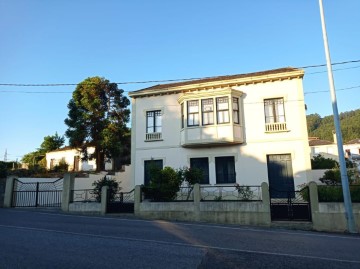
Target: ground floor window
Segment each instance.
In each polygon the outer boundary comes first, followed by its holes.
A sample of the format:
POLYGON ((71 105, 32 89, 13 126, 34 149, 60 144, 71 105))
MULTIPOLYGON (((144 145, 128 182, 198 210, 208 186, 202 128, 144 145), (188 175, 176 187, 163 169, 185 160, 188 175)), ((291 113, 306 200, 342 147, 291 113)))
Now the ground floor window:
POLYGON ((235 183, 236 181, 235 164, 235 160, 234 156, 228 156, 224 157, 215 157, 216 175, 216 184, 229 183, 235 183))
POLYGON ((207 157, 202 157, 204 158, 191 158, 190 161, 190 168, 197 168, 203 171, 203 176, 200 180, 200 184, 209 184, 209 162, 207 157))
POLYGON ((147 186, 150 184, 151 176, 151 171, 154 169, 162 169, 163 167, 163 160, 159 159, 161 160, 148 160, 144 161, 144 185, 147 186))

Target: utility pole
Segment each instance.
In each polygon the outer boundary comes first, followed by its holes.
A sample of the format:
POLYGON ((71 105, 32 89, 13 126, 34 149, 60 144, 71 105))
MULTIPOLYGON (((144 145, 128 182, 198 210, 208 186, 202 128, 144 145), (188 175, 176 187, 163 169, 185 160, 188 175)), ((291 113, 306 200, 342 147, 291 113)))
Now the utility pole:
POLYGON ((334 120, 337 142, 339 160, 341 177, 342 187, 344 199, 345 213, 347 224, 348 231, 351 233, 357 233, 353 213, 350 192, 346 166, 343 148, 343 143, 339 117, 335 90, 332 69, 330 55, 328 44, 326 28, 323 7, 322 0, 319 0, 320 12, 322 27, 324 45, 328 75, 332 104, 334 120))

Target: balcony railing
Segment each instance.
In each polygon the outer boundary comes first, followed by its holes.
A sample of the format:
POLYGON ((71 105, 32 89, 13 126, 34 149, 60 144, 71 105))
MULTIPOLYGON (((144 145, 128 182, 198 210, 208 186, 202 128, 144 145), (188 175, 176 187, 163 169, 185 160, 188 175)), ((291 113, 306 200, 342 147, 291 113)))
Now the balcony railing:
POLYGON ((266 132, 282 132, 287 131, 287 127, 286 122, 278 122, 274 123, 266 123, 265 126, 266 132))
POLYGON ((157 132, 155 133, 146 133, 146 137, 145 140, 146 142, 153 141, 157 141, 162 140, 162 133, 157 132))

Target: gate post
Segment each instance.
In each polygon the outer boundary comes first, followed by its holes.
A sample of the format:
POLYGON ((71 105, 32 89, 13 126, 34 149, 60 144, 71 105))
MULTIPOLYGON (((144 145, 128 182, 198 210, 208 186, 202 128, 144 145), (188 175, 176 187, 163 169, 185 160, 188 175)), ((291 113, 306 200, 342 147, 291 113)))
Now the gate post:
POLYGON ((271 224, 271 219, 270 196, 269 187, 267 183, 265 182, 264 181, 261 185, 262 197, 262 202, 264 210, 264 216, 263 223, 265 223, 269 225, 271 224))
POLYGON ((142 192, 141 187, 140 185, 136 185, 135 187, 134 194, 134 211, 135 215, 140 215, 140 204, 142 201, 142 192))
POLYGON ((317 184, 313 181, 312 180, 309 184, 309 194, 310 202, 311 214, 312 220, 315 226, 317 220, 316 216, 319 210, 318 190, 317 184))
POLYGON ((63 185, 62 198, 61 207, 62 211, 68 212, 69 210, 69 205, 72 197, 71 196, 72 192, 71 192, 74 187, 74 181, 75 175, 70 173, 66 173, 64 174, 63 185))
POLYGON ((5 192, 4 197, 4 207, 6 208, 10 208, 12 205, 12 199, 14 188, 14 183, 15 177, 13 176, 8 176, 6 180, 5 192))
POLYGON ((108 198, 108 193, 109 187, 107 186, 103 186, 101 190, 101 214, 104 215, 106 214, 108 200, 110 199, 110 194, 108 198))

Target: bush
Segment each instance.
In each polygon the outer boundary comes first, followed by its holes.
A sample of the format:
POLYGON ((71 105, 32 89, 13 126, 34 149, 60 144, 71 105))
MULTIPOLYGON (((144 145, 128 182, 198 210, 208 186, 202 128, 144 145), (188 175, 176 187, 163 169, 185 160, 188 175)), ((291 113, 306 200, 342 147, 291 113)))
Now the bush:
POLYGON ((166 167, 162 169, 156 169, 155 167, 152 169, 150 169, 150 176, 151 178, 149 186, 144 186, 143 189, 145 196, 150 198, 155 201, 171 201, 175 199, 178 192, 182 183, 182 180, 178 173, 171 167, 166 167))
MULTIPOLYGON (((341 183, 341 174, 339 169, 337 168, 333 168, 335 169, 328 170, 324 173, 323 177, 319 178, 320 181, 328 185, 337 185, 341 183)), ((359 182, 360 182, 359 175, 359 174, 356 169, 347 169, 347 173, 348 179, 350 184, 355 184, 359 182)))
POLYGON ((7 176, 7 167, 6 163, 1 161, 0 164, 0 178, 6 178, 7 176))
POLYGON ((114 179, 106 176, 96 181, 92 184, 94 187, 94 193, 95 197, 98 202, 101 202, 101 197, 102 187, 104 186, 108 186, 108 197, 109 201, 114 201, 115 199, 116 193, 122 189, 119 187, 119 183, 114 179))
POLYGON ((323 157, 322 155, 316 155, 318 156, 314 156, 311 160, 311 165, 312 169, 331 169, 337 167, 338 167, 338 162, 332 159, 323 157))
POLYGON ((61 159, 57 165, 56 164, 52 170, 55 172, 67 172, 68 170, 69 164, 63 159, 61 159))
MULTIPOLYGON (((318 192, 319 202, 343 202, 343 194, 342 187, 340 186, 318 186, 318 192)), ((360 185, 352 185, 350 186, 350 190, 351 198, 352 202, 360 202, 360 185)))

